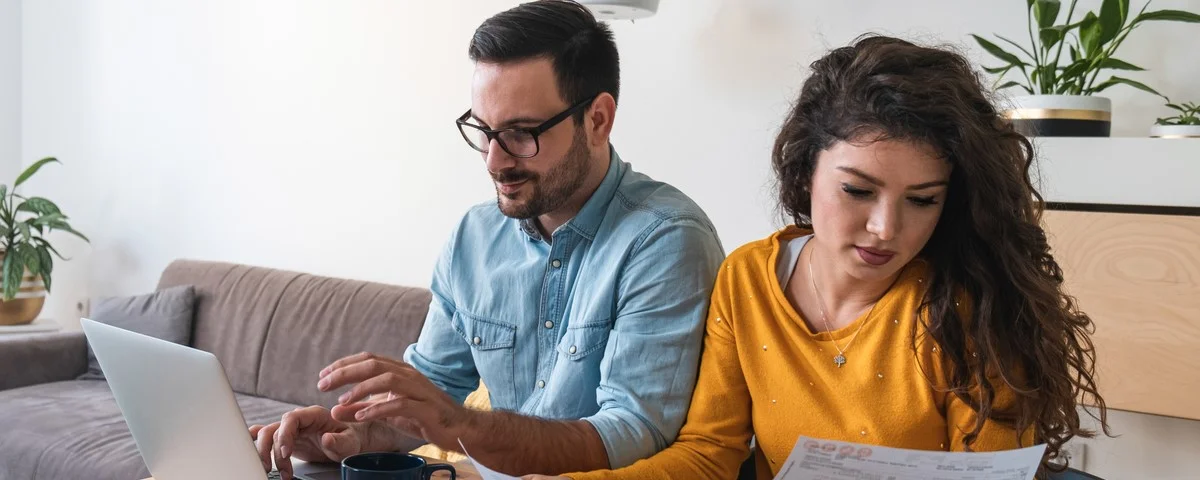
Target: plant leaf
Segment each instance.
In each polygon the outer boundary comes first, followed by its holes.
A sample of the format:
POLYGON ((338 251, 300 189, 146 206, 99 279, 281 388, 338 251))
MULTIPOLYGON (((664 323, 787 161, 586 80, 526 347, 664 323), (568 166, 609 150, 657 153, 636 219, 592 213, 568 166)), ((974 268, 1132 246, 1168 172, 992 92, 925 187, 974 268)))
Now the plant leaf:
POLYGON ((1105 58, 1100 63, 1099 68, 1103 68, 1123 70, 1139 71, 1143 71, 1146 69, 1115 58, 1105 58))
POLYGON ((1193 23, 1200 23, 1200 14, 1177 10, 1160 10, 1158 11, 1146 12, 1139 15, 1133 20, 1133 24, 1144 21, 1175 21, 1193 23))
POLYGON ((1161 94, 1152 88, 1140 82, 1126 78, 1114 76, 1109 81, 1115 81, 1119 83, 1128 85, 1143 91, 1159 96, 1161 96, 1161 94))
POLYGON ((11 300, 17 294, 23 273, 21 267, 23 264, 18 257, 18 251, 14 250, 5 252, 2 270, 3 270, 3 301, 11 300))
POLYGON ((19 175, 13 185, 13 189, 14 189, 26 181, 33 175, 43 166, 48 163, 54 162, 55 163, 62 163, 53 157, 47 157, 36 162, 19 175))
POLYGON ((32 225, 37 226, 44 225, 48 225, 55 222, 64 222, 68 218, 61 213, 50 213, 52 214, 45 215, 32 219, 32 225))
POLYGON ((1052 48, 1058 44, 1058 42, 1062 40, 1063 35, 1059 30, 1052 28, 1043 28, 1039 30, 1039 39, 1044 46, 1048 49, 1052 48))
POLYGON ((1070 79, 1074 79, 1087 72, 1089 63, 1085 60, 1074 62, 1064 69, 1059 78, 1070 82, 1070 79))
POLYGON ((1101 28, 1100 36, 1098 41, 1102 45, 1106 44, 1116 38, 1117 35, 1124 25, 1128 9, 1128 5, 1127 0, 1104 0, 1102 4, 1099 17, 1101 28), (1125 3, 1123 8, 1121 3, 1125 3))
POLYGON ((26 222, 21 222, 17 224, 19 230, 21 235, 25 237, 26 241, 29 241, 32 237, 30 230, 30 225, 27 220, 26 222))
POLYGON ((1007 38, 1000 35, 996 35, 997 37, 1014 46, 1019 49, 1019 50, 1030 58, 1034 58, 1034 55, 1028 50, 1018 43, 1012 40, 1007 38))
POLYGON ((56 221, 58 222, 53 222, 47 225, 52 229, 58 230, 70 233, 77 236, 85 241, 90 243, 90 240, 86 236, 70 227, 70 225, 65 222, 61 221, 56 221))
POLYGON ((24 261, 24 268, 28 269, 31 274, 36 275, 41 274, 40 256, 37 253, 29 244, 24 244, 19 246, 21 257, 24 261))
POLYGON ((1035 0, 1033 4, 1033 10, 1034 16, 1039 28, 1045 28, 1053 25, 1058 16, 1061 6, 1061 2, 1057 0, 1035 0))
POLYGON ((1004 67, 982 67, 987 73, 1002 75, 1013 68, 1012 64, 1004 67))
POLYGON ((1081 23, 1080 28, 1080 40, 1083 55, 1088 58, 1095 57, 1099 50, 1100 44, 1099 40, 1102 29, 1098 17, 1092 12, 1088 12, 1081 23))
POLYGON ((1140 82, 1121 77, 1113 76, 1108 80, 1091 89, 1091 93, 1098 93, 1114 85, 1123 84, 1160 96, 1162 95, 1150 87, 1140 82))
POLYGON ((61 212, 58 206, 49 200, 41 197, 31 197, 20 204, 16 209, 18 211, 25 211, 35 213, 42 215, 57 213, 61 212))
POLYGON ((1010 65, 1028 65, 1012 54, 1004 50, 992 42, 973 34, 971 34, 979 45, 989 53, 1006 62, 1010 65))
POLYGON ((67 258, 60 254, 50 243, 43 239, 39 238, 34 241, 39 244, 39 248, 43 247, 47 249, 60 259, 65 260, 67 258))
POLYGON ((1024 86, 1019 82, 1013 81, 1009 81, 995 87, 995 90, 1001 90, 1006 88, 1010 88, 1016 86, 1024 86))
MULTIPOLYGON (((46 245, 35 247, 35 250, 39 259, 43 277, 49 277, 53 270, 53 265, 54 263, 53 258, 46 245)), ((47 290, 49 290, 49 286, 47 283, 47 290)))

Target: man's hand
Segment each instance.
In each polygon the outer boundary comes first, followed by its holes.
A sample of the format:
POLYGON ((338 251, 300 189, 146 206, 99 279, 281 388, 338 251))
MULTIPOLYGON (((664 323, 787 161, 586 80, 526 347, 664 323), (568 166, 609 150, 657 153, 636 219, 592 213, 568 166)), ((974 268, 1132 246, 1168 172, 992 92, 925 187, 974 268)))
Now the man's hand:
POLYGON ((293 470, 290 459, 293 455, 302 460, 309 462, 339 462, 346 457, 361 452, 363 443, 359 429, 333 419, 328 409, 318 406, 312 406, 293 410, 283 415, 282 420, 266 426, 256 425, 250 427, 250 435, 256 442, 256 446, 265 470, 269 472, 273 458, 283 480, 292 479, 293 470))
POLYGON ((321 371, 317 389, 325 392, 349 385, 354 386, 339 398, 339 404, 332 409, 332 419, 344 422, 364 422, 382 420, 409 436, 421 438, 446 450, 458 451, 458 439, 472 413, 453 399, 411 366, 400 361, 364 352, 339 359, 321 371))

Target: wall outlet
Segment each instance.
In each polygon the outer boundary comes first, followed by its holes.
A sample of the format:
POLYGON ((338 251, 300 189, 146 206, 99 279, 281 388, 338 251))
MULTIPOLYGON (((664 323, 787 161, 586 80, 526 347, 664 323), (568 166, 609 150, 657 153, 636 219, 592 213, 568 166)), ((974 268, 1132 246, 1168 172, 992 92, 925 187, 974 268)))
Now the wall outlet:
POLYGON ((1065 456, 1069 461, 1069 467, 1082 471, 1086 471, 1087 449, 1087 445, 1080 442, 1068 442, 1064 447, 1063 451, 1065 456))
POLYGON ((88 317, 90 313, 90 299, 85 298, 77 301, 75 308, 76 313, 78 317, 88 317))

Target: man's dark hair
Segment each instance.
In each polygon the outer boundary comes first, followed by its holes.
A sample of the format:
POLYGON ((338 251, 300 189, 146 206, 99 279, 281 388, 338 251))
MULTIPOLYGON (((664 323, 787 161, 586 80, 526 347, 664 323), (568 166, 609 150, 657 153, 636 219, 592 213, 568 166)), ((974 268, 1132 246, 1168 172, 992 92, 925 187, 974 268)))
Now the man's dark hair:
MULTIPOLYGON (((469 57, 474 62, 501 63, 544 57, 552 60, 560 93, 566 103, 573 104, 606 91, 617 100, 619 91, 619 57, 613 35, 608 26, 598 21, 587 8, 572 0, 538 0, 523 4, 495 15, 485 21, 476 29, 469 47, 469 57)), ((582 113, 575 118, 582 119, 582 113)))

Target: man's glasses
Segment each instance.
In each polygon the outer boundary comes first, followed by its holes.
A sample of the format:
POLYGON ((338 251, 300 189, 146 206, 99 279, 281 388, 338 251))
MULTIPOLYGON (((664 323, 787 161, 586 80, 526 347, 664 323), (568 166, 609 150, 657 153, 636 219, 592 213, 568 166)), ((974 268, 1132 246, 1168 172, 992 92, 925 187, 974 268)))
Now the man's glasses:
POLYGON ((486 154, 493 139, 497 141, 501 148, 511 156, 519 158, 528 158, 536 156, 540 152, 539 136, 571 116, 595 100, 595 95, 580 101, 535 127, 516 127, 494 130, 466 122, 471 117, 472 113, 470 109, 455 121, 463 137, 472 148, 482 153, 486 154))

